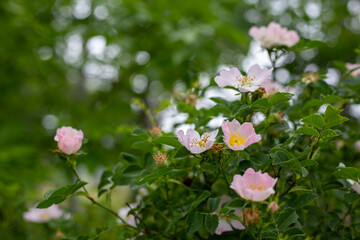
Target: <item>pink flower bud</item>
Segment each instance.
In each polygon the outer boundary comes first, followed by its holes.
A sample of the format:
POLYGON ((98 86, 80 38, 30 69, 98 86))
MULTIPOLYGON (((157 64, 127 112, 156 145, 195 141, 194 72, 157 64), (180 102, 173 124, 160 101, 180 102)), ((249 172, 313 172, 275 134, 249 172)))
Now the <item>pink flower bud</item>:
POLYGON ((68 155, 70 155, 76 153, 81 148, 83 137, 83 133, 81 130, 77 130, 71 127, 67 127, 63 126, 62 128, 57 129, 56 137, 55 135, 54 140, 58 142, 58 146, 59 150, 68 155))
POLYGON ((279 207, 277 203, 274 201, 269 204, 267 209, 273 213, 273 214, 277 211, 279 207))

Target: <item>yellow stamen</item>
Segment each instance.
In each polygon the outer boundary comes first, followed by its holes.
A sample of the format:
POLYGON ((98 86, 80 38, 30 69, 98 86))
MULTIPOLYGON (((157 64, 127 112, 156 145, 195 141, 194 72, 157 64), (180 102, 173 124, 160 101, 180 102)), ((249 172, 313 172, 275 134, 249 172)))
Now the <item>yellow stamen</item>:
POLYGON ((210 135, 208 134, 204 134, 202 138, 199 140, 201 141, 193 140, 192 144, 191 142, 191 147, 196 146, 198 146, 202 148, 205 148, 205 146, 209 139, 210 135))
POLYGON ((236 144, 238 146, 243 145, 247 139, 247 137, 245 136, 240 136, 239 133, 235 134, 233 132, 229 133, 231 134, 230 136, 229 143, 232 147, 233 146, 236 144))
POLYGON ((254 81, 255 77, 253 76, 236 76, 237 82, 238 80, 240 85, 247 84, 252 83, 250 82, 254 81))
POLYGON ((258 187, 253 185, 250 185, 250 189, 253 190, 257 190, 261 192, 263 191, 263 187, 261 186, 258 187))

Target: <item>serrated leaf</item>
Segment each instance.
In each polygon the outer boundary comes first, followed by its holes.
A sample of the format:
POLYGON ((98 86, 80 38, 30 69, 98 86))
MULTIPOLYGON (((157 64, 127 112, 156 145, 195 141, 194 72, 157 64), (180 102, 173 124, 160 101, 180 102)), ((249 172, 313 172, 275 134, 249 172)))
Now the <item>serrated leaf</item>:
POLYGON ((315 194, 310 192, 307 192, 297 197, 293 205, 297 208, 300 208, 306 205, 314 200, 319 196, 315 194))
POLYGON ((136 183, 137 185, 141 185, 146 183, 154 181, 166 175, 175 176, 183 173, 186 172, 184 169, 164 168, 160 169, 158 169, 158 170, 139 179, 136 183))
POLYGON ((298 216, 295 210, 291 208, 286 208, 280 213, 277 219, 277 224, 279 228, 279 229, 283 229, 290 225, 291 224, 296 222, 298 218, 298 216))
POLYGON ((167 232, 172 229, 173 226, 181 219, 187 214, 184 213, 179 213, 177 214, 173 217, 172 218, 171 222, 168 224, 165 230, 165 232, 167 232))
POLYGON ((189 150, 186 147, 182 146, 176 151, 176 153, 174 157, 176 159, 182 159, 190 155, 191 154, 189 150))
POLYGON ((209 206, 209 210, 211 213, 216 211, 219 206, 219 205, 221 201, 221 197, 217 197, 219 198, 209 198, 208 202, 209 206))
POLYGON ((300 162, 302 167, 317 166, 318 164, 318 162, 314 160, 309 159, 305 159, 307 160, 304 160, 300 162))
POLYGON ((208 198, 211 194, 209 191, 204 191, 197 199, 197 200, 192 203, 188 211, 189 212, 193 210, 195 208, 202 202, 208 198))
POLYGON ((284 163, 290 160, 286 154, 282 151, 277 151, 274 156, 273 160, 273 164, 275 165, 284 163))
POLYGON ((270 101, 272 106, 274 107, 280 104, 288 101, 292 99, 293 94, 281 92, 276 92, 273 96, 272 94, 270 101))
POLYGON ((162 137, 158 137, 152 140, 152 142, 157 143, 158 143, 174 147, 178 148, 178 147, 182 146, 181 144, 176 137, 164 136, 160 136, 162 137))
POLYGON ((322 132, 322 137, 326 139, 330 139, 335 137, 338 136, 339 136, 338 133, 331 129, 326 129, 326 130, 322 132))
POLYGON ((324 115, 324 119, 326 123, 327 121, 331 120, 332 117, 340 115, 340 113, 341 111, 334 108, 330 105, 328 105, 326 109, 324 115))
POLYGON ((259 99, 255 101, 251 104, 251 107, 252 109, 257 108, 270 108, 271 106, 268 98, 261 98, 263 99, 259 99))
POLYGON ((199 230, 203 223, 203 218, 201 214, 197 212, 193 212, 189 214, 186 219, 186 223, 188 227, 188 229, 187 234, 192 234, 199 230))
POLYGON ((215 232, 218 226, 219 222, 219 217, 217 215, 213 214, 208 214, 207 216, 206 214, 205 221, 205 226, 208 231, 212 236, 215 232))
POLYGON ((49 195, 47 199, 44 200, 38 204, 37 208, 47 208, 54 204, 57 204, 62 202, 68 197, 74 193, 80 188, 87 184, 86 182, 79 181, 74 184, 70 184, 56 190, 51 193, 51 195, 49 195))
POLYGON ((340 116, 335 116, 330 119, 327 121, 325 126, 326 128, 330 128, 334 126, 338 125, 349 120, 348 118, 344 117, 343 117, 339 115, 340 116))
POLYGON ((337 167, 338 170, 335 173, 334 171, 334 175, 338 178, 347 179, 355 180, 353 181, 358 181, 359 177, 360 174, 358 169, 357 168, 349 167, 337 167))
POLYGON ((289 237, 291 238, 296 237, 303 236, 305 235, 303 231, 301 229, 294 227, 287 229, 284 233, 284 235, 289 237))
POLYGON ((324 118, 320 115, 316 114, 312 114, 312 115, 306 117, 301 120, 304 123, 311 126, 318 128, 318 129, 322 129, 324 127, 325 123, 324 118))
POLYGON ((140 158, 132 154, 126 153, 127 152, 123 152, 120 154, 120 158, 124 159, 125 160, 130 163, 136 163, 140 162, 140 158))
POLYGON ((305 126, 303 126, 299 128, 294 132, 299 133, 300 133, 304 134, 318 137, 319 135, 318 131, 311 127, 305 126))

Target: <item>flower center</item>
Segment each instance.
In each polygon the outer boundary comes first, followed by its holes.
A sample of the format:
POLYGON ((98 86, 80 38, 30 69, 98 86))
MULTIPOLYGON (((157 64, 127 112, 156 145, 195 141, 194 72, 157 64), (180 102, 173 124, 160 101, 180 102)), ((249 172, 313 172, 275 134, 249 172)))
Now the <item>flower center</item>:
POLYGON ((250 76, 236 76, 236 79, 239 83, 239 85, 242 85, 251 83, 255 78, 256 77, 250 76))
POLYGON ((245 136, 240 136, 239 133, 235 134, 233 132, 229 133, 231 134, 230 136, 229 143, 232 147, 233 146, 236 144, 238 146, 243 145, 247 139, 247 137, 245 136))
POLYGON ((251 184, 250 187, 251 190, 257 190, 261 192, 263 191, 263 187, 261 186, 255 186, 251 184))
POLYGON ((48 220, 50 216, 50 214, 46 212, 46 213, 41 214, 40 217, 41 220, 48 220))
POLYGON ((191 144, 191 147, 198 146, 202 148, 205 148, 205 146, 209 139, 210 135, 208 134, 204 134, 200 140, 201 141, 195 140, 193 140, 191 144))

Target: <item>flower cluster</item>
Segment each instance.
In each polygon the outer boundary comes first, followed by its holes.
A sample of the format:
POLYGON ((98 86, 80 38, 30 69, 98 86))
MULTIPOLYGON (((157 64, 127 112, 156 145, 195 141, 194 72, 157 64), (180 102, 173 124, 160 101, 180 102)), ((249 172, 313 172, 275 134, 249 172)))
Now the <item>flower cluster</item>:
POLYGON ((286 28, 277 23, 272 22, 266 27, 263 26, 259 28, 254 26, 249 30, 249 35, 255 39, 259 42, 260 42, 261 46, 265 48, 270 49, 276 46, 286 46, 290 47, 295 45, 295 44, 299 42, 300 38, 296 31, 292 30, 289 30, 286 28))

